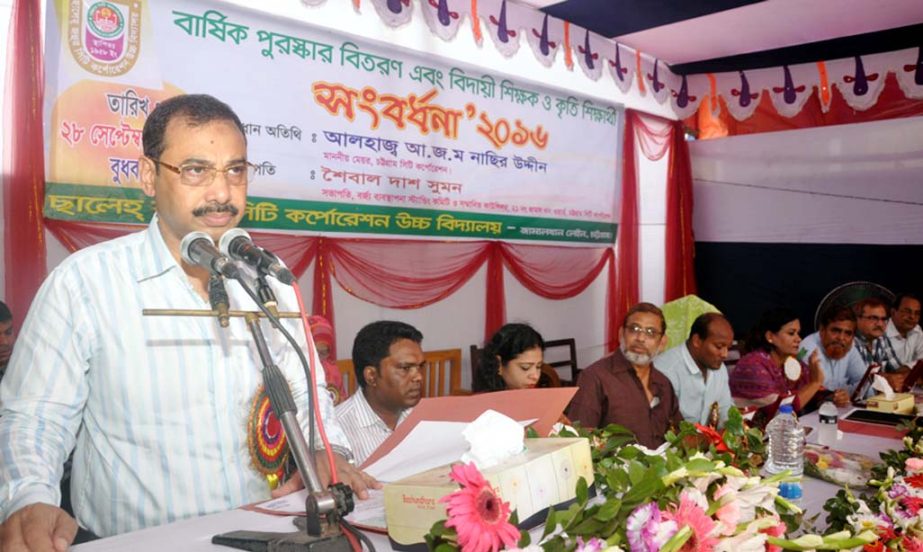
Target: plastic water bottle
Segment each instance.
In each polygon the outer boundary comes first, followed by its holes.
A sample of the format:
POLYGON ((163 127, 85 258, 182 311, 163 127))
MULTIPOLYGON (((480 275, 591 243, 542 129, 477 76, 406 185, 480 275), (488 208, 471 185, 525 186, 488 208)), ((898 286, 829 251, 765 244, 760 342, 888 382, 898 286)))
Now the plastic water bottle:
POLYGON ((804 451, 804 431, 794 416, 792 404, 785 404, 780 406, 776 415, 766 427, 769 440, 769 457, 765 467, 766 471, 770 474, 776 474, 788 470, 792 475, 799 476, 803 473, 804 451))
POLYGON ((838 415, 838 409, 832 401, 825 401, 821 406, 819 410, 819 419, 820 423, 818 435, 818 443, 824 446, 835 447, 837 439, 838 415))

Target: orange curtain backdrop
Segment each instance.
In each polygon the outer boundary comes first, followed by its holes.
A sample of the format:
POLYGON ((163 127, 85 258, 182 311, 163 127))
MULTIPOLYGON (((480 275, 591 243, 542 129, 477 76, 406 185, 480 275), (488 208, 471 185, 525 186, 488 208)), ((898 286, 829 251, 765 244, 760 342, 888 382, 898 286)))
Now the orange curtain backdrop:
POLYGON ((690 294, 695 294, 697 290, 694 267, 694 237, 692 224, 693 204, 693 190, 689 149, 681 122, 675 120, 672 124, 672 143, 668 171, 666 197, 665 262, 665 276, 664 299, 665 303, 690 294))
POLYGON ((5 153, 4 211, 5 302, 9 305, 18 327, 25 317, 32 300, 46 274, 46 250, 42 211, 44 195, 43 96, 43 64, 40 25, 40 0, 18 0, 13 3, 10 33, 6 50, 9 57, 8 81, 5 93, 3 130, 6 147, 5 153))

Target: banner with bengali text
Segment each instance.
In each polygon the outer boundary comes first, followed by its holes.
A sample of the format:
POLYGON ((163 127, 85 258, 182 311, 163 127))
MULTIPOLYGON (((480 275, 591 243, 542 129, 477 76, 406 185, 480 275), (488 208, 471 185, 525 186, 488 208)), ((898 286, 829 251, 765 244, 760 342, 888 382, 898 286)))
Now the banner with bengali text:
POLYGON ((617 159, 620 110, 614 105, 567 95, 551 88, 510 79, 469 66, 339 34, 307 25, 212 1, 51 0, 48 11, 45 109, 47 139, 45 216, 56 219, 144 223, 153 213, 153 202, 141 192, 138 179, 142 124, 159 101, 179 93, 210 93, 232 106, 244 122, 250 159, 257 167, 242 225, 249 228, 423 237, 534 240, 577 244, 612 244, 617 233, 617 159))

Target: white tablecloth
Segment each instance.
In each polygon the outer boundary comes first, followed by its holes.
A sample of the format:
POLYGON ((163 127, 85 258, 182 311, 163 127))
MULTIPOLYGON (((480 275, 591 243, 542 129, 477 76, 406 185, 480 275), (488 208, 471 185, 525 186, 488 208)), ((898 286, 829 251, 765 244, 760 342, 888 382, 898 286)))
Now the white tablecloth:
MULTIPOLYGON (((865 455, 879 460, 879 453, 891 449, 903 446, 899 440, 846 432, 842 432, 841 437, 834 449, 846 452, 851 452, 865 455)), ((821 514, 817 521, 817 528, 826 528, 826 512, 823 512, 823 505, 828 499, 833 497, 841 487, 821 480, 805 476, 803 480, 804 497, 801 505, 808 515, 821 514)), ((814 412, 800 418, 801 423, 806 426, 816 428, 806 438, 808 443, 817 444, 819 419, 818 414, 814 412)), ((839 419, 843 419, 854 409, 850 408, 839 409, 839 419)))

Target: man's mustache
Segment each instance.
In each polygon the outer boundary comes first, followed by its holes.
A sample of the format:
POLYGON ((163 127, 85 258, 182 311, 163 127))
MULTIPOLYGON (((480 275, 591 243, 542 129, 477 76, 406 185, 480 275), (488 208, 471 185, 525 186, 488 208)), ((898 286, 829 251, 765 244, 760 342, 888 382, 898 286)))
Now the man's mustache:
POLYGON ((211 204, 194 209, 192 213, 195 217, 199 217, 214 213, 222 213, 227 212, 234 216, 235 216, 239 213, 239 209, 232 204, 228 203, 224 204, 211 204))

